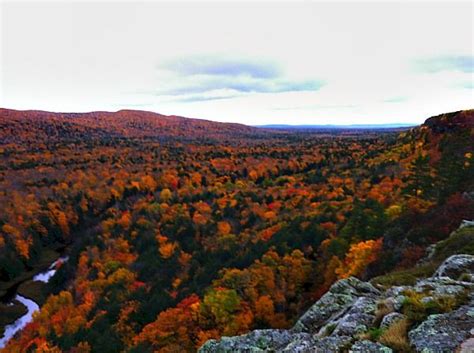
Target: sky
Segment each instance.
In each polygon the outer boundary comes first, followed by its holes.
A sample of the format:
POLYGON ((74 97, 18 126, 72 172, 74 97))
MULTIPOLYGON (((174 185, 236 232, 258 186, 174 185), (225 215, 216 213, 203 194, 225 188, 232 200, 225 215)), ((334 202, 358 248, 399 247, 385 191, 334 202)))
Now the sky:
POLYGON ((253 125, 270 124, 418 124, 433 115, 474 107, 474 2, 437 1, 407 2, 310 1, 216 2, 109 1, 55 2, 34 1, 26 2, 0 0, 0 106, 7 108, 73 112, 103 110, 138 109, 173 115, 253 125))

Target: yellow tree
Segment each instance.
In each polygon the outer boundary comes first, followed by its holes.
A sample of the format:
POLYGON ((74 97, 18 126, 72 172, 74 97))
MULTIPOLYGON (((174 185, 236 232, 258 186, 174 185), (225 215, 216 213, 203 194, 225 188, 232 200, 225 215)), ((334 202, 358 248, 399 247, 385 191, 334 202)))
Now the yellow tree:
POLYGON ((351 245, 350 249, 345 258, 343 263, 336 269, 336 273, 339 278, 346 278, 350 276, 360 276, 364 271, 368 265, 376 260, 380 251, 382 247, 382 238, 376 240, 370 240, 361 242, 351 245))

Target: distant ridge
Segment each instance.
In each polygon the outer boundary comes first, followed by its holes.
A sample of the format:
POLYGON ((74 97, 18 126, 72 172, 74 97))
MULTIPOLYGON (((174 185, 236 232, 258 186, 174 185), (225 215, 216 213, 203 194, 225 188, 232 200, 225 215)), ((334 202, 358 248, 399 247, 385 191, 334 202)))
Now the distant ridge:
POLYGON ((67 139, 73 140, 78 139, 139 138, 173 138, 236 139, 249 136, 255 137, 267 133, 265 130, 237 123, 225 123, 199 119, 186 118, 173 115, 164 115, 152 112, 136 110, 120 110, 116 112, 110 112, 100 111, 84 113, 61 113, 33 110, 24 111, 0 108, 0 143, 22 142, 28 144, 39 140, 52 141, 67 139))
POLYGON ((334 129, 389 129, 408 128, 415 127, 421 124, 399 123, 394 123, 392 124, 360 124, 338 125, 333 124, 315 125, 310 125, 312 124, 304 125, 276 124, 258 125, 254 125, 255 127, 271 129, 334 129))

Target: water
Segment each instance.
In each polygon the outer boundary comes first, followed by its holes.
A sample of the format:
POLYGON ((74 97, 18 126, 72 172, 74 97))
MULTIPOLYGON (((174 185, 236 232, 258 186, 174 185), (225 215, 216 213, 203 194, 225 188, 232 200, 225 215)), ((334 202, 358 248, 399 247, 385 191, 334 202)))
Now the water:
POLYGON ((17 294, 14 299, 18 301, 24 305, 28 309, 27 313, 18 319, 13 323, 5 327, 4 336, 0 340, 0 348, 3 348, 6 344, 16 333, 24 328, 28 323, 32 321, 33 315, 34 312, 39 310, 39 306, 34 301, 17 294))
POLYGON ((57 268, 58 264, 62 264, 68 260, 68 259, 67 255, 66 257, 62 257, 57 260, 50 265, 47 271, 39 273, 33 277, 33 281, 40 281, 45 283, 49 282, 50 278, 53 277, 57 270, 57 268))
MULTIPOLYGON (((28 323, 32 321, 34 312, 39 310, 38 304, 32 300, 17 294, 14 299, 24 305, 28 309, 27 313, 18 319, 13 323, 5 327, 5 331, 3 336, 0 340, 0 349, 2 349, 6 344, 15 334, 23 329, 28 323)), ((53 277, 57 270, 57 266, 62 264, 68 260, 68 256, 60 258, 51 264, 47 270, 38 274, 33 277, 32 281, 40 281, 46 283, 53 277)), ((9 305, 13 305, 13 302, 6 304, 9 305)))

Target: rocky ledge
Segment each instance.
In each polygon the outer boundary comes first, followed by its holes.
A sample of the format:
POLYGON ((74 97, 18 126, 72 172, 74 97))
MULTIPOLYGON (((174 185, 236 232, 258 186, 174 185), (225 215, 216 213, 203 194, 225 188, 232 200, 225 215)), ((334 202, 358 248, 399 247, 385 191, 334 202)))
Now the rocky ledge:
POLYGON ((296 323, 293 328, 286 330, 267 329, 263 330, 255 330, 245 335, 232 337, 223 337, 219 340, 209 340, 198 351, 202 353, 217 352, 354 352, 362 353, 379 352, 434 352, 474 352, 474 255, 453 255, 444 261, 432 277, 419 280, 415 285, 392 287, 384 290, 376 288, 371 284, 352 277, 338 281, 296 323))

